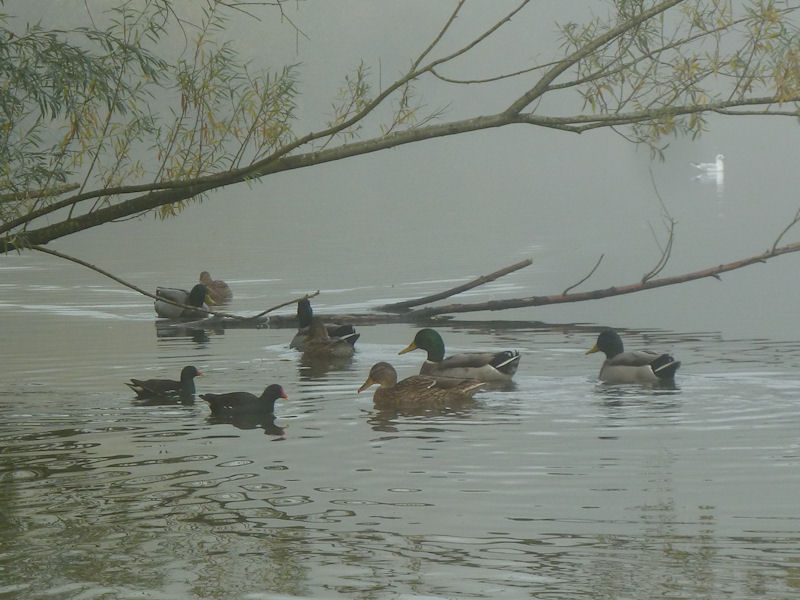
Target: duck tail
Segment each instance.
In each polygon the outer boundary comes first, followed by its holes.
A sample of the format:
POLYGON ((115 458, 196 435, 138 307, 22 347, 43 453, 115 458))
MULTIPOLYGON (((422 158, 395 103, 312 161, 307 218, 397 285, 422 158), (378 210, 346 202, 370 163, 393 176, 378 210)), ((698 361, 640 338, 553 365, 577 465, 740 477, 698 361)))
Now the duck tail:
POLYGON ((476 382, 465 385, 463 391, 471 396, 475 393, 486 386, 486 382, 476 381, 476 382))
POLYGON ((666 380, 673 379, 677 370, 680 366, 681 362, 676 360, 671 356, 667 354, 663 354, 653 361, 651 364, 654 374, 661 380, 666 380))
POLYGON ((516 371, 519 365, 520 355, 519 351, 515 350, 509 350, 507 351, 498 352, 490 364, 497 370, 508 375, 513 375, 516 371))
POLYGON ((360 336, 352 325, 341 325, 328 331, 329 336, 333 337, 337 337, 348 342, 349 344, 354 345, 360 336))
POLYGON ((131 382, 124 382, 126 386, 127 386, 136 393, 137 397, 141 398, 146 395, 146 391, 142 385, 132 380, 131 382))

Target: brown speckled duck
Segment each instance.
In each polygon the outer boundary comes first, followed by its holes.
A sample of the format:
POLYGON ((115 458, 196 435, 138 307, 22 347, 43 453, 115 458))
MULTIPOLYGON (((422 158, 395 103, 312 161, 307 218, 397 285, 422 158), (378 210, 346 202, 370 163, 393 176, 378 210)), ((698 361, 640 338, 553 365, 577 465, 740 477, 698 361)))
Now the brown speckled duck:
POLYGON ((226 282, 221 280, 214 280, 208 271, 202 271, 199 277, 199 281, 206 286, 208 290, 208 294, 216 304, 222 304, 229 303, 233 298, 233 294, 230 288, 226 282))
POLYGON ((332 359, 349 358, 354 355, 354 346, 345 339, 330 336, 325 325, 319 317, 314 317, 310 323, 302 351, 305 358, 315 359, 332 359))
MULTIPOLYGON (((310 326, 314 317, 311 304, 308 298, 304 298, 297 303, 298 330, 290 344, 290 348, 294 348, 304 352, 308 339, 310 326)), ((360 336, 352 325, 346 324, 325 324, 326 333, 329 337, 342 339, 352 345, 354 345, 360 336)))
POLYGON ((378 362, 372 367, 366 380, 358 390, 359 393, 375 384, 379 385, 373 396, 373 402, 379 407, 412 408, 442 408, 462 404, 470 400, 475 393, 486 384, 473 380, 449 381, 445 387, 433 377, 422 375, 415 375, 404 379, 398 382, 397 373, 393 366, 386 362, 378 362))

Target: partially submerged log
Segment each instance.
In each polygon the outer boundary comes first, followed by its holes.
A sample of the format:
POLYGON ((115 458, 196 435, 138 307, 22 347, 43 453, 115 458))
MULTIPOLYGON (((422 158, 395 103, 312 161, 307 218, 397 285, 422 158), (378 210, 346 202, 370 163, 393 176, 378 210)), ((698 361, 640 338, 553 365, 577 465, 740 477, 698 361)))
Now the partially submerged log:
MULTIPOLYGON (((355 325, 371 325, 391 323, 422 323, 448 315, 470 312, 497 311, 519 308, 579 302, 622 295, 711 277, 720 280, 720 274, 767 261, 781 255, 800 251, 800 242, 777 247, 778 243, 791 225, 780 234, 771 249, 759 254, 735 261, 671 277, 653 278, 654 270, 647 274, 638 282, 626 285, 573 293, 572 289, 586 281, 596 269, 596 264, 591 273, 559 294, 534 296, 470 303, 454 303, 436 306, 427 305, 495 280, 532 264, 529 258, 445 291, 420 298, 401 301, 376 307, 374 313, 338 314, 323 314, 326 320, 345 322, 355 325)), ((269 308, 255 315, 243 316, 208 309, 209 318, 187 321, 158 320, 158 326, 194 329, 259 328, 298 328, 296 315, 275 315, 269 314, 281 308, 318 295, 316 291, 269 308)), ((32 246, 37 250, 81 264, 149 297, 155 296, 93 265, 53 250, 32 246)), ((800 210, 792 224, 800 222, 800 210)))

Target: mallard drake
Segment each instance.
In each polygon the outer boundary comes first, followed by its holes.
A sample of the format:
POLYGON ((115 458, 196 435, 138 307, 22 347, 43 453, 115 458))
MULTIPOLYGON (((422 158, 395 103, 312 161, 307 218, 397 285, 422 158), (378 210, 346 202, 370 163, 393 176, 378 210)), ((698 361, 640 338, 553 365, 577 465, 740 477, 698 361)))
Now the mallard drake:
MULTIPOLYGON (((294 337, 290 343, 290 348, 295 348, 303 352, 309 335, 309 328, 314 317, 312 308, 309 299, 305 298, 297 302, 297 308, 298 330, 294 337)), ((342 339, 352 345, 354 345, 360 336, 352 325, 342 324, 326 324, 325 328, 329 337, 342 339)))
POLYGON ((289 399, 281 386, 277 384, 268 385, 260 397, 248 392, 235 392, 219 394, 209 393, 200 395, 200 398, 208 403, 212 414, 216 416, 230 416, 252 414, 273 414, 275 401, 280 398, 289 399))
POLYGON ((450 381, 444 388, 436 378, 425 375, 417 375, 406 378, 398 382, 397 373, 393 366, 386 362, 379 362, 373 365, 366 380, 358 390, 359 393, 376 384, 380 385, 373 395, 373 401, 376 405, 403 408, 441 408, 470 400, 476 391, 484 387, 485 383, 480 381, 473 380, 450 381))
POLYGON ((167 379, 155 379, 141 380, 132 378, 129 382, 124 383, 136 393, 138 398, 171 397, 176 396, 184 398, 194 396, 196 392, 194 378, 198 376, 202 376, 202 373, 193 366, 186 366, 181 371, 179 381, 167 379))
MULTIPOLYGON (((156 290, 156 297, 168 300, 182 304, 207 310, 207 304, 214 304, 213 300, 209 296, 207 287, 204 284, 198 283, 188 292, 182 289, 174 288, 158 287, 156 290)), ((157 299, 154 304, 155 311, 159 317, 172 319, 191 318, 202 318, 209 315, 201 311, 197 311, 180 307, 157 299)))
POLYGON ((497 352, 476 352, 456 354, 445 358, 445 347, 441 336, 434 329, 426 328, 418 331, 410 345, 398 353, 403 354, 416 349, 422 349, 427 351, 427 358, 420 370, 420 374, 436 377, 447 377, 459 379, 473 379, 486 382, 510 382, 518 367, 520 359, 520 353, 516 350, 509 350, 497 352))
POLYGON ((199 277, 199 281, 207 287, 209 295, 215 304, 224 304, 229 302, 233 299, 233 294, 230 288, 226 282, 221 280, 214 280, 208 271, 202 271, 199 277))
POLYGON ((331 359, 342 358, 351 358, 354 354, 354 345, 347 340, 337 337, 331 337, 328 333, 326 326, 319 317, 314 317, 311 321, 302 348, 303 356, 307 358, 327 358, 331 359))
POLYGON ((668 354, 660 354, 646 350, 632 351, 625 352, 622 340, 616 331, 608 329, 601 332, 594 347, 587 351, 586 354, 602 351, 606 356, 599 373, 599 380, 608 383, 650 383, 669 382, 673 380, 675 374, 681 363, 668 354))

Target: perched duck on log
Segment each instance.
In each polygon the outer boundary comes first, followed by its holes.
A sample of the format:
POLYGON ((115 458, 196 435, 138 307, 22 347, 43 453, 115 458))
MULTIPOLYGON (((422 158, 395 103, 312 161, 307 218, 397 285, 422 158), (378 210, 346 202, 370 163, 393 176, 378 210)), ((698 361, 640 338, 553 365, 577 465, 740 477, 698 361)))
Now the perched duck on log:
POLYGON ((157 299, 154 304, 155 312, 159 317, 172 319, 205 318, 208 314, 199 310, 186 309, 159 299, 165 299, 192 307, 196 307, 204 310, 208 310, 208 304, 214 304, 213 300, 209 296, 207 287, 203 283, 198 283, 189 291, 177 288, 157 287, 156 292, 157 299))
POLYGON ((208 271, 201 271, 199 278, 200 283, 206 286, 209 295, 215 304, 227 304, 233 299, 233 295, 232 291, 226 282, 222 280, 214 280, 208 271))

